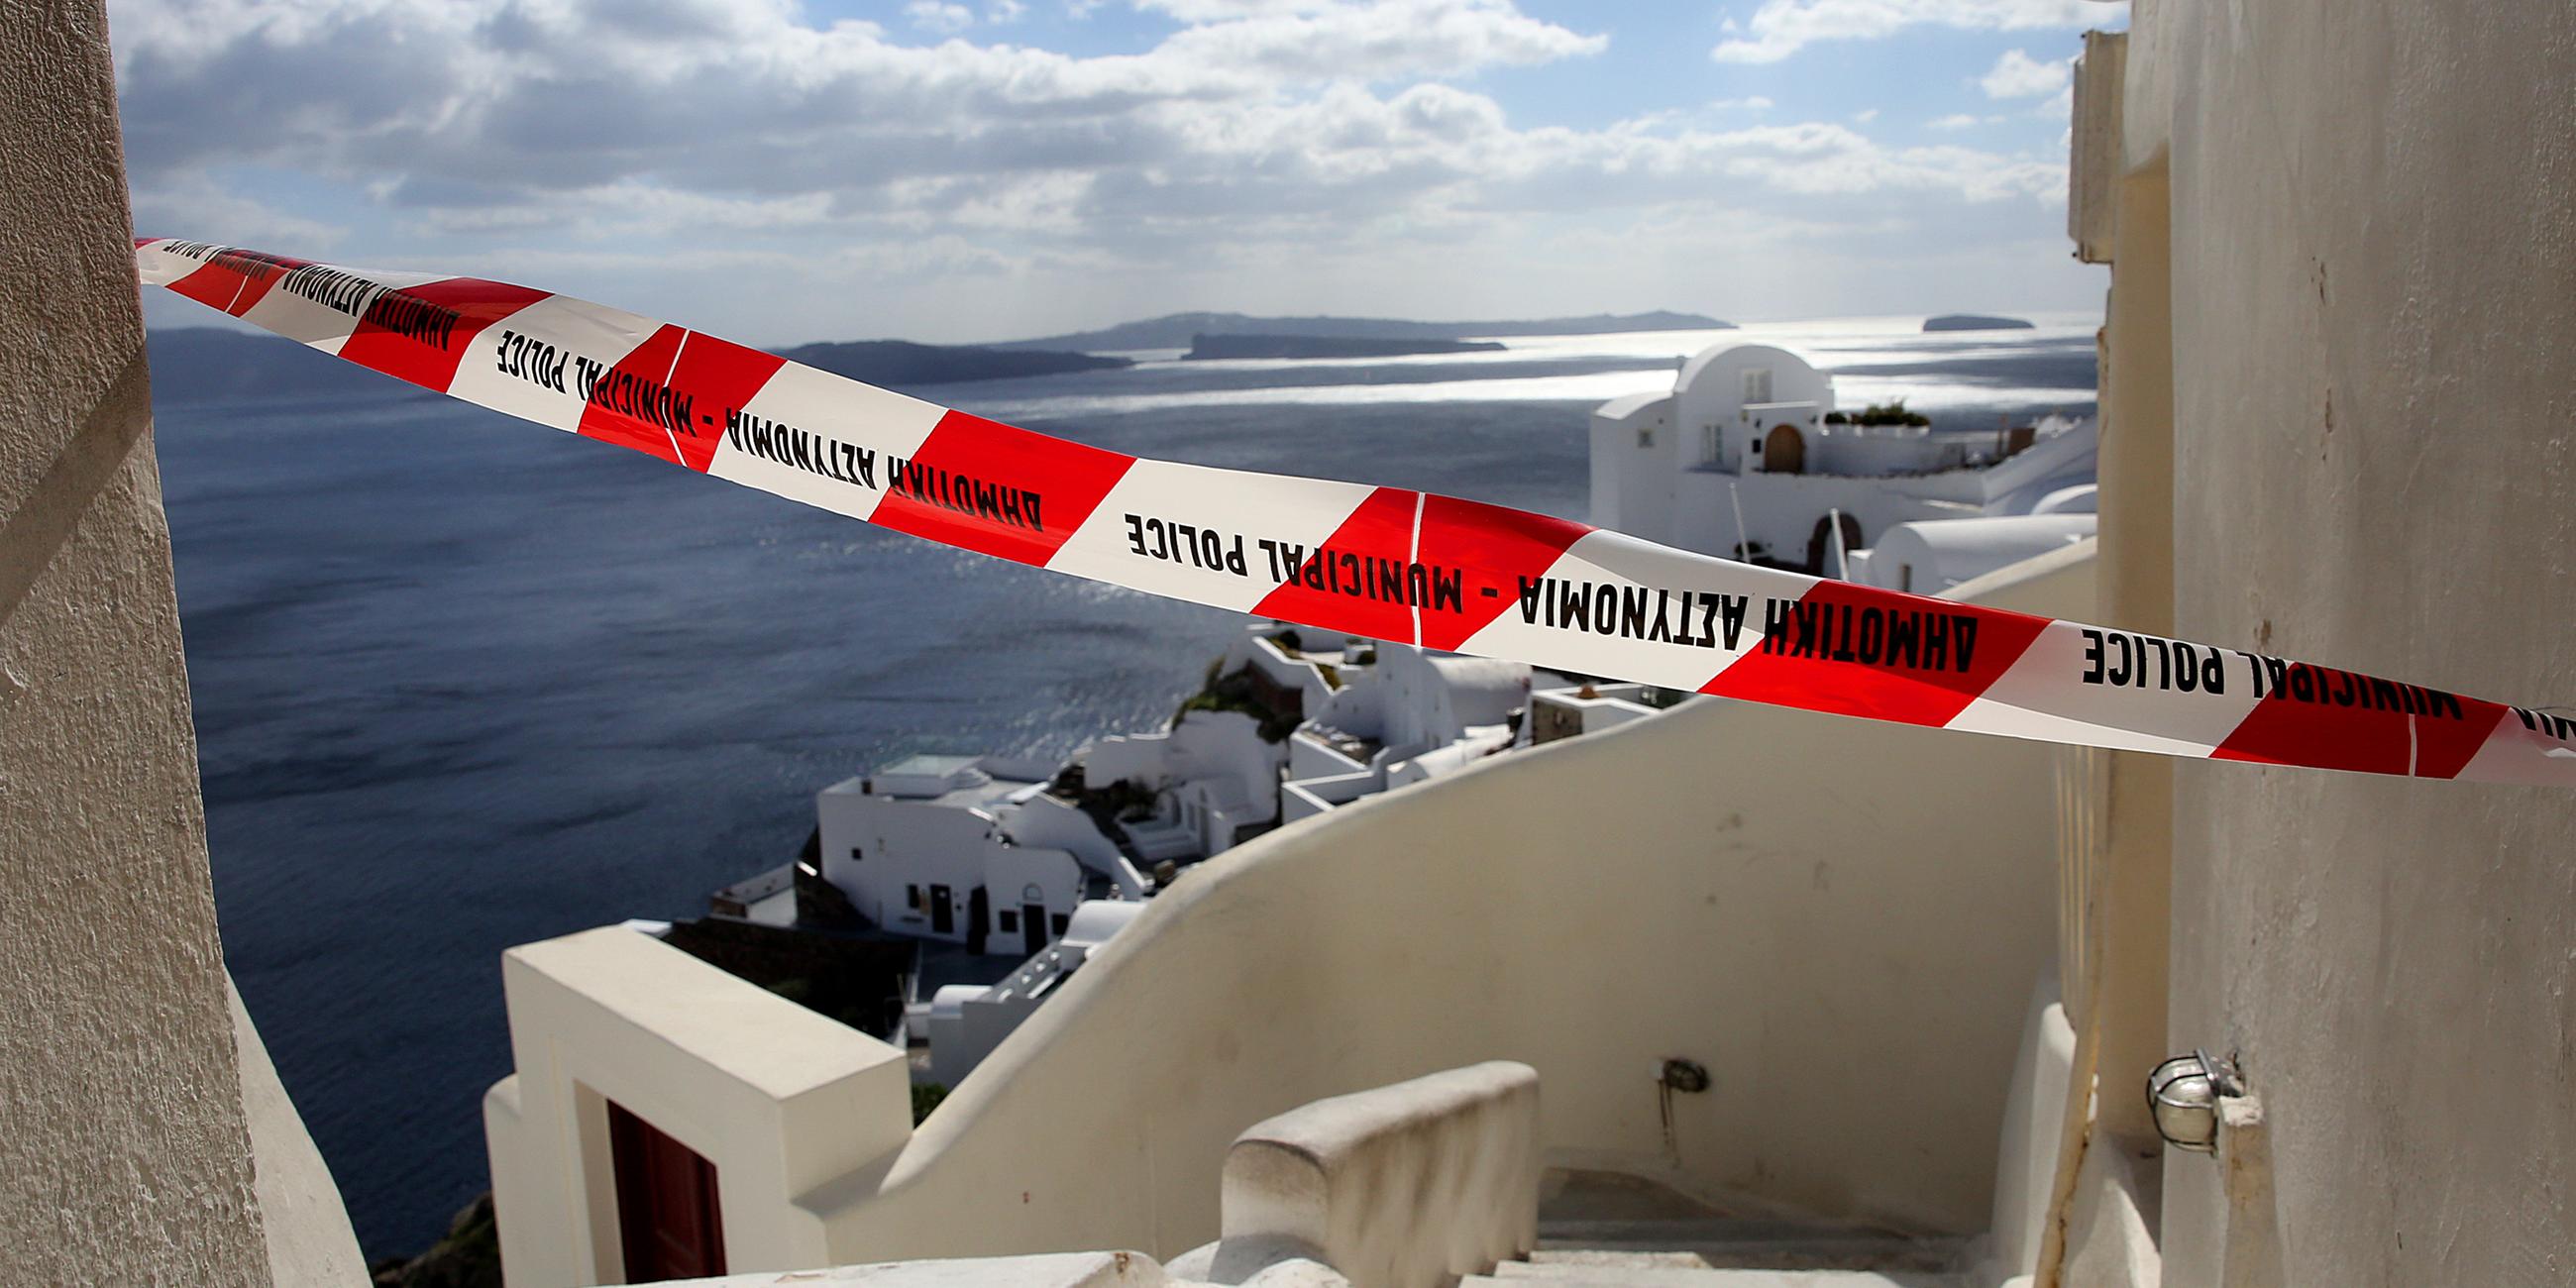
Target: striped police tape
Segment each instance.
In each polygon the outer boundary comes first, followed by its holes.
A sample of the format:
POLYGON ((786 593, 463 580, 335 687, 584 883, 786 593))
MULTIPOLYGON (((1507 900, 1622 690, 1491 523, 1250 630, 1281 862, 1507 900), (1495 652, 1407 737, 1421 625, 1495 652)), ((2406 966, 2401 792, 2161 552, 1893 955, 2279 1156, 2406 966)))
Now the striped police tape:
POLYGON ((443 394, 936 542, 1151 593, 1360 636, 1823 712, 2076 745, 2431 778, 2576 785, 2576 723, 2540 712, 2286 659, 1914 595, 1684 552, 1575 522, 1430 493, 1142 459, 1032 432, 882 390, 697 332, 581 300, 476 277, 360 270, 196 241, 137 239, 139 278, 310 346, 443 394))

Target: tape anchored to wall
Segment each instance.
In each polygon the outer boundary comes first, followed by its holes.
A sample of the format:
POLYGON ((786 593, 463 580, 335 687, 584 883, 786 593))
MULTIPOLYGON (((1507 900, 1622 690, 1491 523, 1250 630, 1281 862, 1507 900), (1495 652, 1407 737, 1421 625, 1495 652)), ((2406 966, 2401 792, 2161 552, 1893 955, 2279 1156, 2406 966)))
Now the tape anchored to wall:
POLYGON ((360 270, 202 242, 138 239, 139 278, 328 353, 467 402, 645 453, 696 471, 952 546, 1169 597, 1345 633, 1815 711, 2082 746, 2433 778, 2576 785, 2576 722, 2536 711, 2279 658, 1918 596, 1688 553, 1566 520, 1429 493, 1188 465, 1109 452, 929 404, 679 327, 572 298, 479 278, 360 270))

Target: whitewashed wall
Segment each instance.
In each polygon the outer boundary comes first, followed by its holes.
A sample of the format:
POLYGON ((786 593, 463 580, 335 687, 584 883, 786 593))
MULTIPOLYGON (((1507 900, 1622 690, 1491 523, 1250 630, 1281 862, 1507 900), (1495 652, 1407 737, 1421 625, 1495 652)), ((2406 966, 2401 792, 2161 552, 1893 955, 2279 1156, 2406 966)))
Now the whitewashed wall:
MULTIPOLYGON (((1557 1158, 1653 1170, 1701 1191, 1739 1190, 1824 1213, 1969 1234, 1988 1225, 2004 1104, 2033 981, 2053 956, 2054 893, 2048 748, 1736 704, 1700 703, 1622 729, 1492 761, 1423 789, 1386 795, 1273 834, 1191 871, 970 1077, 889 1165, 820 1207, 834 1261, 1128 1245, 1172 1255, 1216 1233, 1215 1163, 1242 1124, 1309 1100, 1487 1058, 1524 1059, 1545 1079, 1545 1134, 1557 1158), (1701 1060, 1715 1076, 1711 1094, 1676 1098, 1667 1137, 1651 1072, 1669 1056, 1701 1060)), ((2090 603, 2090 563, 2074 559, 1989 601, 2054 614, 2090 603)))

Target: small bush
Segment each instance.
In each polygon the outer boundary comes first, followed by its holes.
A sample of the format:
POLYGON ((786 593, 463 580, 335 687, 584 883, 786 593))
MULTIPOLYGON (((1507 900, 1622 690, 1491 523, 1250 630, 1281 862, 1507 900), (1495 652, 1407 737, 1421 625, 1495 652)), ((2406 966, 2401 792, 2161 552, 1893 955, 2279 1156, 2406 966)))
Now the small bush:
POLYGON ((1865 426, 1903 425, 1921 427, 1931 424, 1928 416, 1909 410, 1901 398, 1885 404, 1870 404, 1857 416, 1853 418, 1853 423, 1865 426))
POLYGON ((945 1085, 933 1083, 916 1083, 910 1087, 912 1120, 917 1128, 945 1098, 949 1090, 945 1085))

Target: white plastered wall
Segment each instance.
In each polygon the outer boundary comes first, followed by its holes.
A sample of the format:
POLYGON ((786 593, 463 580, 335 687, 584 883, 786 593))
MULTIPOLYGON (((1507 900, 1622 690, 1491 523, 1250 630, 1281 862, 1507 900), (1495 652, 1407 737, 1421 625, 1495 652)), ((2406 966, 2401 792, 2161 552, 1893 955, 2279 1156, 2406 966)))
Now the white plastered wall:
MULTIPOLYGON (((2379 6, 2313 0, 2140 0, 2128 66, 2131 153, 2170 143, 2177 632, 2522 703, 2567 703, 2576 684, 2576 435, 2576 129, 2576 11, 2560 0, 2379 6)), ((2576 1263, 2576 1044, 2576 796, 2554 791, 2192 763, 2175 770, 2170 1047, 2238 1051, 2266 1113, 2287 1282, 2347 1285, 2559 1283, 2576 1263)), ((2168 1284, 2219 1283, 2227 1209, 2208 1161, 2176 1156, 2165 1164, 2162 1235, 2168 1284)), ((2124 1094, 2146 1070, 2104 1068, 2105 1094, 2124 1094)))
POLYGON ((237 1030, 217 937, 166 520, 161 506, 104 11, 96 2, 38 0, 10 6, 0 26, 0 600, 0 1283, 324 1283, 356 1261, 346 1214, 245 1020, 237 1030))

